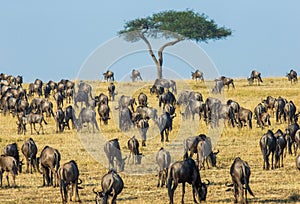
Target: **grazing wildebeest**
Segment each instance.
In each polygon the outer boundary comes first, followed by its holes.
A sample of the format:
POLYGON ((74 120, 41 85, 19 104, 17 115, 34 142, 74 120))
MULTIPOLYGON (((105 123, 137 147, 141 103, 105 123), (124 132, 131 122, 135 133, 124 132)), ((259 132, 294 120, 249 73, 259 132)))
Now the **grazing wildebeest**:
POLYGON ((58 179, 57 176, 57 172, 60 166, 60 162, 61 158, 60 152, 56 149, 53 148, 49 146, 45 146, 42 151, 39 158, 37 159, 38 161, 38 169, 43 175, 43 186, 49 186, 53 185, 55 187, 59 185, 58 179), (40 166, 41 168, 43 170, 40 170, 40 166))
POLYGON ((171 88, 172 90, 172 92, 176 94, 177 93, 176 82, 174 80, 162 79, 156 79, 154 83, 154 86, 158 87, 160 86, 164 88, 169 89, 171 88))
POLYGON ((27 139, 29 140, 24 141, 24 142, 21 149, 22 152, 25 157, 26 161, 26 166, 27 164, 26 170, 27 174, 29 171, 29 165, 30 167, 30 173, 32 173, 32 169, 33 167, 36 172, 37 166, 37 157, 36 157, 38 149, 33 139, 31 138, 27 139))
POLYGON ((141 92, 138 97, 138 100, 139 106, 146 107, 147 107, 148 104, 147 99, 148 99, 147 95, 142 92, 141 92))
POLYGON ((149 118, 141 118, 137 123, 137 127, 139 131, 140 135, 142 139, 142 146, 146 146, 147 135, 146 137, 146 135, 149 127, 149 123, 148 122, 149 118))
POLYGON ((296 166, 299 171, 300 169, 300 156, 299 154, 296 158, 296 166))
POLYGON ((137 105, 135 100, 136 99, 130 96, 128 96, 122 95, 119 100, 117 109, 119 108, 120 109, 126 108, 130 106, 132 112, 134 112, 134 108, 133 105, 137 105))
POLYGON ((65 124, 65 114, 61 107, 59 107, 55 115, 56 129, 56 133, 61 132, 65 131, 64 130, 65 124))
POLYGON ((215 94, 221 94, 222 91, 224 87, 223 81, 218 79, 215 80, 215 85, 212 89, 212 93, 215 94))
POLYGON ((276 122, 279 122, 279 119, 281 124, 282 122, 282 116, 284 119, 285 122, 286 120, 286 116, 284 110, 285 105, 287 102, 287 100, 283 98, 280 95, 276 100, 274 105, 276 113, 276 122))
POLYGON ((119 109, 119 126, 120 130, 124 131, 128 131, 129 129, 133 127, 132 117, 132 113, 128 107, 123 108, 119 109))
POLYGON ((169 113, 165 112, 155 121, 160 131, 161 138, 161 142, 164 142, 164 136, 165 134, 166 142, 169 142, 169 134, 172 130, 172 121, 173 117, 171 117, 169 113))
POLYGON ((111 101, 114 101, 116 93, 115 92, 115 85, 112 83, 111 82, 108 86, 109 97, 111 101))
POLYGON ((199 140, 198 144, 197 145, 197 158, 199 171, 201 168, 205 169, 204 161, 205 162, 206 160, 207 167, 209 170, 209 162, 212 167, 216 167, 216 156, 219 152, 220 151, 214 152, 212 150, 211 138, 207 137, 203 140, 199 140))
POLYGON ((199 120, 203 117, 206 122, 207 119, 206 106, 204 102, 203 101, 193 100, 195 99, 190 99, 185 109, 185 112, 181 114, 184 116, 184 119, 190 119, 190 116, 192 116, 193 121, 194 119, 195 114, 198 114, 199 116, 199 120), (202 117, 201 115, 202 113, 202 117))
POLYGON ((75 197, 75 201, 81 202, 79 196, 78 190, 79 178, 79 171, 77 163, 73 160, 70 161, 62 165, 58 170, 58 178, 60 182, 60 190, 62 201, 63 204, 64 204, 68 202, 68 191, 71 187, 70 196, 70 201, 72 201, 73 194, 75 197))
POLYGON ((20 161, 19 152, 18 147, 16 143, 14 143, 6 145, 3 149, 3 155, 7 156, 11 156, 15 158, 16 160, 18 169, 20 173, 22 173, 22 169, 23 161, 20 161))
POLYGON ((116 158, 116 165, 119 171, 124 171, 125 161, 127 157, 126 156, 123 160, 122 155, 119 142, 118 143, 118 139, 114 139, 107 141, 104 145, 104 151, 108 159, 109 165, 109 169, 114 168, 115 168, 114 162, 114 158, 116 158))
POLYGON ((158 118, 157 111, 158 110, 152 107, 139 107, 141 106, 137 107, 136 112, 140 113, 144 119, 149 118, 155 120, 158 118))
POLYGON ((284 150, 286 148, 287 142, 285 136, 285 135, 279 128, 275 134, 274 132, 274 137, 276 138, 276 142, 275 157, 275 168, 280 168, 280 166, 283 167, 283 164, 284 150))
POLYGON ((75 111, 71 105, 70 105, 67 107, 66 108, 64 112, 65 114, 65 126, 67 126, 70 131, 69 121, 70 121, 71 119, 72 125, 73 130, 75 127, 75 123, 76 119, 75 115, 75 111))
POLYGON ((141 164, 142 155, 139 151, 139 143, 137 139, 136 139, 134 135, 133 137, 128 140, 127 145, 128 148, 130 152, 128 158, 128 165, 131 157, 132 156, 133 158, 133 162, 131 163, 136 164, 141 164))
POLYGON ((78 132, 82 130, 84 122, 85 123, 87 123, 88 131, 90 131, 89 124, 90 123, 91 123, 93 128, 93 132, 95 132, 95 126, 98 131, 99 131, 99 128, 96 119, 96 112, 93 110, 86 108, 82 108, 80 113, 79 114, 78 119, 76 121, 77 130, 78 132))
POLYGON ((188 150, 189 152, 190 150, 190 155, 189 157, 192 157, 194 153, 197 153, 197 146, 200 140, 204 140, 206 139, 206 135, 202 134, 201 134, 197 136, 193 136, 189 137, 184 140, 184 156, 182 157, 187 158, 188 158, 188 150))
POLYGON ((298 80, 297 77, 297 72, 292 69, 291 69, 289 73, 285 75, 287 76, 285 77, 288 77, 288 81, 291 81, 291 85, 294 81, 295 84, 298 80))
POLYGON ((194 203, 199 203, 206 200, 207 192, 207 187, 210 183, 209 180, 207 184, 201 181, 201 179, 199 171, 194 160, 190 158, 188 158, 182 161, 178 161, 174 163, 169 166, 167 181, 168 193, 170 201, 170 204, 174 203, 173 199, 174 193, 179 183, 182 183, 182 197, 181 202, 184 203, 185 185, 186 182, 192 185, 193 193, 193 197, 194 203))
POLYGON ((158 165, 159 168, 158 181, 157 187, 163 187, 165 185, 167 177, 168 170, 169 164, 170 166, 171 159, 170 152, 166 150, 165 150, 162 146, 158 152, 157 151, 156 157, 156 161, 158 165))
POLYGON ((248 109, 241 107, 240 108, 240 109, 238 113, 238 118, 237 116, 239 125, 240 129, 241 128, 245 126, 246 123, 248 125, 251 130, 252 128, 252 111, 248 109))
POLYGON ((247 79, 250 85, 251 85, 253 84, 255 79, 257 79, 257 84, 260 85, 260 82, 263 83, 261 76, 261 73, 255 70, 254 69, 251 73, 250 77, 248 78, 247 79))
POLYGON ((231 78, 225 77, 226 76, 221 76, 220 79, 223 83, 223 87, 224 86, 226 85, 228 90, 229 90, 229 86, 232 85, 232 88, 235 89, 234 82, 235 81, 231 78))
POLYGON ((114 73, 112 71, 108 70, 104 73, 103 72, 104 80, 106 80, 108 83, 108 80, 114 81, 114 73))
POLYGON ((170 115, 175 117, 176 115, 175 110, 176 112, 176 109, 174 105, 170 104, 166 104, 163 111, 166 112, 168 112, 170 115))
POLYGON ((34 128, 34 129, 38 135, 39 133, 39 131, 42 130, 42 134, 44 134, 44 129, 42 123, 43 121, 46 126, 47 124, 47 123, 44 118, 42 114, 28 113, 30 114, 25 115, 22 120, 22 124, 21 124, 23 127, 24 133, 25 135, 26 125, 26 124, 30 124, 31 131, 31 135, 33 134, 32 129, 32 124, 34 128), (35 123, 36 125, 36 123, 40 125, 39 130, 36 130, 35 123))
POLYGON ((103 176, 101 181, 102 191, 98 192, 94 191, 96 190, 94 188, 93 191, 96 195, 95 201, 96 199, 96 204, 108 204, 108 200, 110 196, 111 198, 111 204, 116 204, 116 201, 117 197, 122 191, 124 187, 124 183, 121 177, 117 173, 115 170, 111 169, 108 173, 103 176))
POLYGON ((294 153, 296 156, 296 152, 295 135, 296 133, 299 128, 299 125, 296 123, 289 125, 288 126, 285 131, 286 132, 287 144, 289 154, 293 155, 292 154, 292 146, 294 146, 294 153))
POLYGON ((269 170, 270 166, 269 159, 269 155, 271 154, 271 166, 272 170, 274 167, 273 165, 274 155, 276 148, 276 139, 274 136, 273 132, 270 130, 268 130, 267 133, 266 133, 261 137, 260 142, 260 146, 263 157, 264 162, 263 163, 263 169, 269 170))
POLYGON ((254 195, 249 185, 249 181, 251 173, 250 167, 246 161, 244 161, 239 157, 237 157, 232 164, 230 169, 230 173, 232 180, 232 186, 234 187, 234 191, 235 203, 247 203, 247 190, 254 198, 254 195), (245 194, 245 199, 244 196, 244 192, 245 194), (245 188, 244 186, 245 184, 245 188))
POLYGON ((138 81, 138 80, 142 81, 142 78, 140 72, 137 70, 133 69, 132 72, 131 76, 132 82, 138 81))
POLYGON ((286 103, 284 107, 284 112, 287 118, 288 123, 289 125, 295 122, 295 119, 296 107, 293 102, 294 101, 290 101, 286 103))
POLYGON ((195 72, 191 72, 192 76, 192 79, 195 79, 197 82, 197 78, 198 79, 203 82, 204 82, 203 72, 199 71, 200 70, 195 70, 195 72))
POLYGON ((176 101, 176 99, 173 93, 169 91, 167 91, 167 92, 160 95, 159 96, 159 107, 161 107, 162 102, 163 104, 163 108, 164 108, 166 104, 170 104, 175 105, 176 101))
POLYGON ((110 110, 109 106, 106 104, 99 104, 98 107, 98 112, 100 119, 100 124, 101 126, 101 121, 103 121, 104 125, 107 125, 108 123, 108 121, 110 118, 109 114, 110 110))
POLYGON ((3 173, 6 172, 7 172, 7 175, 6 175, 8 186, 10 186, 9 179, 9 172, 12 176, 13 182, 13 186, 16 186, 15 179, 16 175, 18 175, 18 166, 17 162, 15 158, 11 156, 7 156, 1 155, 0 158, 0 187, 2 187, 2 183, 3 173))

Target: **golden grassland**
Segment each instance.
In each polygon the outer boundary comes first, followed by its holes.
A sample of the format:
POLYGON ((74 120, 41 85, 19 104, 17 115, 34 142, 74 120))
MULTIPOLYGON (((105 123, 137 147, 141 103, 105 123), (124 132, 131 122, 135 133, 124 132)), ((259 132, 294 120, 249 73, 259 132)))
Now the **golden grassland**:
MULTIPOLYGON (((211 183, 208 189, 207 203, 228 203, 233 202, 233 193, 226 191, 225 183, 230 180, 229 169, 235 157, 239 156, 248 162, 252 171, 250 179, 250 185, 256 197, 247 199, 253 203, 277 203, 300 202, 300 188, 299 173, 295 166, 295 156, 287 155, 284 161, 284 167, 279 169, 266 171, 262 169, 263 160, 259 146, 259 139, 268 129, 256 128, 256 121, 253 121, 253 129, 250 130, 246 127, 242 129, 228 127, 212 131, 196 116, 195 120, 182 121, 179 108, 176 109, 177 117, 175 117, 173 130, 170 135, 170 143, 161 143, 157 130, 151 121, 148 133, 147 147, 140 148, 144 156, 141 166, 133 166, 126 162, 125 171, 120 173, 126 186, 118 197, 117 203, 149 203, 164 204, 169 202, 166 188, 157 188, 157 168, 155 164, 155 154, 162 146, 171 152, 172 161, 180 160, 183 154, 183 138, 201 133, 210 134, 215 148, 220 150, 217 159, 217 167, 200 171, 201 179, 210 179, 211 183)), ((78 163, 83 188, 79 192, 82 203, 94 203, 95 196, 91 189, 101 189, 100 184, 101 178, 107 171, 107 161, 103 154, 103 139, 119 138, 123 155, 128 155, 127 142, 130 137, 139 133, 135 130, 123 134, 118 128, 118 113, 115 109, 118 99, 122 94, 136 97, 142 91, 148 95, 149 105, 157 108, 161 113, 156 96, 149 95, 150 82, 129 83, 121 82, 116 84, 117 94, 115 102, 110 102, 112 113, 108 126, 100 125, 100 132, 88 133, 86 127, 80 135, 74 130, 66 130, 62 133, 55 134, 55 122, 53 118, 46 118, 48 125, 44 125, 45 135, 30 135, 30 130, 24 135, 17 135, 16 119, 10 115, 4 116, 0 114, 0 148, 10 143, 16 142, 20 149, 24 141, 31 137, 35 140, 39 150, 38 157, 45 144, 58 149, 61 154, 61 164, 73 159, 78 163)), ((300 107, 299 93, 300 84, 291 85, 286 78, 264 78, 264 83, 259 86, 249 86, 247 81, 243 79, 235 79, 235 90, 225 88, 223 102, 230 98, 238 102, 241 106, 253 110, 258 103, 269 95, 276 97, 281 96, 289 100, 293 100, 296 106, 300 107)), ((42 175, 38 173, 21 173, 16 178, 17 188, 6 188, 6 178, 3 179, 3 187, 0 187, 0 203, 61 203, 59 188, 47 187, 42 187, 42 175)), ((205 84, 188 80, 186 81, 177 81, 178 92, 190 89, 201 92, 206 100, 207 96, 222 97, 210 94, 205 84)), ((101 92, 107 93, 107 83, 98 81, 92 81, 93 95, 97 95, 101 92)), ((186 185, 185 203, 192 203, 192 190, 190 185, 186 185)), ((270 129, 275 131, 280 127, 283 131, 288 124, 277 124, 272 116, 270 129)), ((181 199, 181 183, 175 192, 175 203, 179 203, 181 199)), ((97 113, 97 120, 99 125, 99 118, 97 113)), ((57 106, 54 102, 54 111, 57 106)), ((24 157, 20 151, 21 159, 24 157)))

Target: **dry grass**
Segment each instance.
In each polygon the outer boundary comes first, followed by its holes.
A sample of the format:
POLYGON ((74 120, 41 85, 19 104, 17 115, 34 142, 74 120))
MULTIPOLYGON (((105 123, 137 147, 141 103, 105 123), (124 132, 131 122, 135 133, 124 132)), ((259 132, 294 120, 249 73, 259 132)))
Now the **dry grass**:
MULTIPOLYGON (((197 116, 195 121, 182 121, 178 109, 177 116, 174 120, 174 129, 171 134, 171 143, 161 143, 157 130, 152 123, 148 133, 147 147, 140 149, 145 156, 140 167, 133 167, 126 164, 125 173, 120 173, 125 183, 125 187, 118 198, 118 203, 154 203, 161 204, 168 203, 167 188, 156 188, 157 176, 154 156, 160 147, 164 146, 171 152, 173 161, 181 159, 183 151, 182 142, 184 138, 201 133, 209 134, 213 139, 215 146, 219 150, 217 168, 200 171, 202 179, 209 179, 213 184, 209 186, 207 203, 224 203, 233 202, 233 194, 226 191, 225 182, 230 181, 229 168, 235 157, 239 156, 248 162, 252 171, 250 185, 256 197, 248 199, 253 203, 284 203, 300 201, 300 183, 297 178, 299 173, 295 166, 295 156, 286 155, 284 168, 267 171, 262 170, 262 158, 259 146, 259 138, 267 131, 255 127, 251 130, 247 129, 227 128, 217 131, 210 131, 203 122, 198 123, 197 116)), ((32 136, 39 148, 38 156, 43 147, 47 145, 57 148, 62 156, 61 164, 73 159, 77 161, 80 171, 84 189, 80 190, 80 196, 83 203, 94 203, 94 195, 91 190, 95 187, 99 188, 101 178, 106 172, 107 161, 103 154, 102 147, 104 139, 119 138, 123 155, 129 155, 126 147, 127 141, 131 136, 138 133, 134 130, 126 134, 119 131, 117 123, 117 111, 113 108, 118 104, 114 101, 110 106, 113 111, 112 118, 109 122, 109 126, 101 126, 101 133, 90 134, 84 129, 85 133, 79 134, 74 130, 68 130, 60 134, 55 134, 55 122, 53 118, 45 118, 49 124, 45 127, 45 135, 16 135, 16 118, 0 115, 0 147, 12 142, 16 142, 20 148, 24 140, 32 136)), ((241 106, 252 110, 262 99, 269 95, 276 97, 281 96, 294 101, 297 107, 300 107, 299 94, 300 84, 292 85, 284 78, 267 78, 261 86, 249 86, 246 80, 235 80, 236 90, 225 90, 224 101, 230 98, 239 102, 241 106)), ((42 187, 42 177, 39 173, 29 174, 23 173, 17 176, 17 188, 7 188, 5 178, 3 181, 4 187, 0 188, 0 203, 61 203, 59 188, 47 187, 42 187)), ((156 107, 158 103, 156 97, 149 95, 149 89, 150 83, 141 82, 139 83, 116 83, 118 93, 117 100, 123 94, 136 96, 142 91, 148 95, 150 105, 156 107)), ((184 82, 178 82, 178 90, 189 89, 200 91, 206 99, 210 94, 204 85, 189 80, 184 82)), ((106 93, 107 83, 92 81, 94 95, 102 92, 106 93)), ((191 186, 186 185, 185 203, 192 203, 192 194, 191 186)), ((271 129, 275 131, 279 128, 284 129, 287 124, 276 124, 273 117, 271 129)), ((175 201, 179 204, 181 193, 181 184, 175 192, 175 201)))

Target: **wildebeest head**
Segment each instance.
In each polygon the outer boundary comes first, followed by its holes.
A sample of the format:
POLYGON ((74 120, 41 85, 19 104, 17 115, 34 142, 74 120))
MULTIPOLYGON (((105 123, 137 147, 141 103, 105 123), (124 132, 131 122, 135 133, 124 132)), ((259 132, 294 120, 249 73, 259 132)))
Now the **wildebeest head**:
POLYGON ((96 204, 107 204, 107 202, 108 196, 105 196, 104 192, 102 191, 95 191, 95 188, 93 188, 93 192, 94 192, 96 196, 95 198, 96 204))
POLYGON ((196 195, 196 199, 197 198, 199 199, 200 197, 200 201, 197 202, 201 203, 201 201, 206 201, 207 193, 207 188, 210 184, 210 182, 211 181, 207 180, 207 183, 201 182, 201 183, 198 188, 198 191, 196 191, 195 190, 196 195), (200 195, 197 195, 197 194, 199 191, 200 195))

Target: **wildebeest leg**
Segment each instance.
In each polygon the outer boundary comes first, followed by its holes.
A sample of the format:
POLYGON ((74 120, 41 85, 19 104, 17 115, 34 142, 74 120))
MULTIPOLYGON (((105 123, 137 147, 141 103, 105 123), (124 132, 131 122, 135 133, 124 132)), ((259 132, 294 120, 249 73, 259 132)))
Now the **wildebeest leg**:
POLYGON ((9 178, 9 174, 8 176, 9 173, 7 171, 6 175, 7 183, 8 183, 8 187, 10 187, 9 178))
POLYGON ((158 176, 158 182, 157 187, 162 187, 161 181, 162 179, 162 170, 160 170, 158 176))
POLYGON ((30 123, 31 132, 31 136, 33 134, 32 131, 32 123, 30 123))
MULTIPOLYGON (((183 182, 182 185, 182 204, 184 203, 184 199, 185 189, 185 182, 183 182)), ((194 195, 194 187, 193 189, 193 197, 194 195)))
POLYGON ((178 185, 178 182, 176 181, 175 180, 172 188, 172 180, 174 179, 170 178, 169 177, 168 184, 168 191, 170 202, 170 204, 173 204, 174 203, 173 199, 174 195, 174 191, 175 191, 178 185))
POLYGON ((2 181, 3 173, 1 169, 0 174, 0 187, 2 187, 2 181))
POLYGON ((169 142, 168 135, 169 137, 169 130, 167 128, 165 131, 166 138, 166 142, 169 142))
POLYGON ((272 158, 271 164, 272 164, 271 168, 274 169, 273 162, 274 158, 274 154, 273 152, 271 156, 272 156, 271 160, 272 158))
POLYGON ((164 142, 164 131, 163 129, 160 133, 161 137, 161 142, 164 142))

